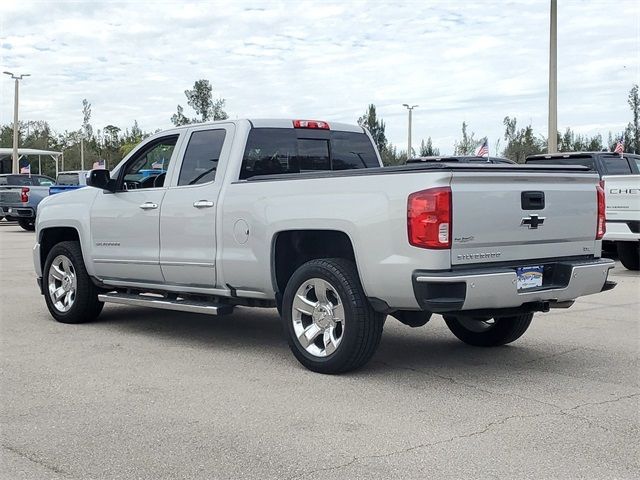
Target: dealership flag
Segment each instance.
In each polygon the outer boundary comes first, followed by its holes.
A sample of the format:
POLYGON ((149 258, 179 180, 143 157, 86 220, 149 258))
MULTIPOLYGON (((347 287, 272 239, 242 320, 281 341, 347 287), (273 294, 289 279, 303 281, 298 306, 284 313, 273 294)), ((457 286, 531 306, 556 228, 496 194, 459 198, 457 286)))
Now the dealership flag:
POLYGON ((476 154, 476 156, 482 157, 487 156, 487 158, 489 153, 488 144, 488 140, 485 138, 481 146, 477 149, 476 154))
POLYGON ((105 169, 105 160, 99 160, 95 162, 93 164, 93 169, 105 169))
POLYGON ((624 151, 624 136, 622 135, 616 145, 614 151, 614 153, 618 153, 622 158, 624 151))

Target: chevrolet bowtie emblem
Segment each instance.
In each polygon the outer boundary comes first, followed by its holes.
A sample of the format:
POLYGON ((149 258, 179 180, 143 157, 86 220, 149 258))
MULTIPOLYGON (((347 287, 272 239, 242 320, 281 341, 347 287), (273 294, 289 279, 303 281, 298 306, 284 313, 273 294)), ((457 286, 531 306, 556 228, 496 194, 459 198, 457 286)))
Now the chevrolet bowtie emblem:
POLYGON ((528 217, 523 217, 521 222, 521 226, 526 226, 530 229, 537 229, 539 225, 543 225, 544 221, 545 221, 545 217, 540 217, 534 214, 528 217))

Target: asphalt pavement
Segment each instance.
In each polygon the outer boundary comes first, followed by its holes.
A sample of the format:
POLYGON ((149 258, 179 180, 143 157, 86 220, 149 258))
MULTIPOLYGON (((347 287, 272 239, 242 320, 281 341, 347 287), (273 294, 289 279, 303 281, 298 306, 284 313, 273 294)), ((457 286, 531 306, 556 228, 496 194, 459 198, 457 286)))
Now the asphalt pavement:
POLYGON ((457 341, 437 315, 424 327, 411 329, 389 317, 378 353, 365 368, 343 376, 325 376, 306 371, 289 352, 276 310, 239 308, 231 316, 214 317, 141 308, 107 305, 97 322, 79 325, 62 325, 51 319, 36 285, 31 257, 34 235, 4 221, 0 223, 0 479, 299 479, 550 478, 640 479, 639 354, 640 274, 625 270, 619 263, 610 278, 619 283, 614 290, 580 299, 571 309, 537 315, 529 331, 512 345, 493 349, 472 348, 457 341))

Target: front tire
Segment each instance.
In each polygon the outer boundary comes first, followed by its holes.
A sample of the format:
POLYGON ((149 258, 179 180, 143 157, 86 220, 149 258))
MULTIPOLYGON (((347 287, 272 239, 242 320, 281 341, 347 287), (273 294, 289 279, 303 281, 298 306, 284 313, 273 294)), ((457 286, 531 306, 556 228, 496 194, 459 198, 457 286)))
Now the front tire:
POLYGON ((299 362, 312 371, 328 374, 336 374, 353 370, 365 364, 374 354, 380 341, 385 316, 373 310, 365 295, 359 279, 355 264, 347 259, 314 259, 299 267, 294 273, 288 283, 284 293, 282 318, 290 349, 299 362))
POLYGON ((98 300, 98 290, 87 273, 84 263, 80 246, 78 242, 66 241, 57 244, 53 247, 47 256, 43 273, 44 294, 46 303, 50 313, 58 322, 74 324, 87 322, 96 319, 102 310, 104 304, 98 300))
POLYGON ((18 223, 20 227, 27 231, 34 231, 35 229, 35 219, 31 218, 18 218, 18 223))
POLYGON ((533 318, 533 313, 527 313, 518 315, 502 317, 495 317, 491 319, 480 319, 471 317, 444 315, 443 317, 448 327, 455 336, 465 343, 473 346, 492 347, 504 345, 513 342, 523 335, 530 325, 533 318))
POLYGON ((616 242, 618 257, 624 267, 630 270, 636 271, 640 269, 640 242, 624 242, 616 242))

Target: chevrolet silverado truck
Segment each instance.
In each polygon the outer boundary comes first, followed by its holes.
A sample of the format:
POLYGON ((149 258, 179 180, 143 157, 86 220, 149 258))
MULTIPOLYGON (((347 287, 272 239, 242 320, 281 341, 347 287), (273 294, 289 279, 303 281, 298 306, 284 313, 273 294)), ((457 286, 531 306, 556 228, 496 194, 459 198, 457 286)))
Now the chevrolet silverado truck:
POLYGON ((383 168, 369 133, 358 126, 309 120, 267 120, 253 119, 189 125, 158 133, 138 145, 113 171, 92 170, 85 188, 46 198, 39 207, 33 260, 40 288, 52 317, 63 323, 81 323, 97 318, 106 302, 209 314, 228 314, 236 307, 278 308, 292 354, 307 368, 321 373, 340 373, 359 367, 371 358, 379 343, 387 314, 410 326, 424 325, 434 312, 441 314, 454 335, 470 345, 495 346, 513 342, 528 329, 534 313, 569 307, 576 298, 613 288, 607 274, 615 262, 599 257, 605 228, 605 198, 597 175, 580 166, 530 166, 427 163, 383 168), (150 178, 139 173, 161 163, 166 171, 150 178))
POLYGON ((9 220, 17 220, 19 224, 24 230, 31 231, 35 230, 35 219, 38 206, 42 199, 49 195, 49 189, 51 185, 55 184, 55 180, 49 177, 42 175, 18 174, 5 174, 0 176, 0 216, 5 217, 9 220))
POLYGON ((595 171, 599 174, 606 198, 606 226, 607 232, 603 239, 603 248, 608 255, 615 252, 625 268, 638 271, 640 264, 640 199, 640 155, 626 153, 621 155, 613 152, 577 152, 534 155, 527 157, 526 163, 540 165, 582 165, 595 171))

